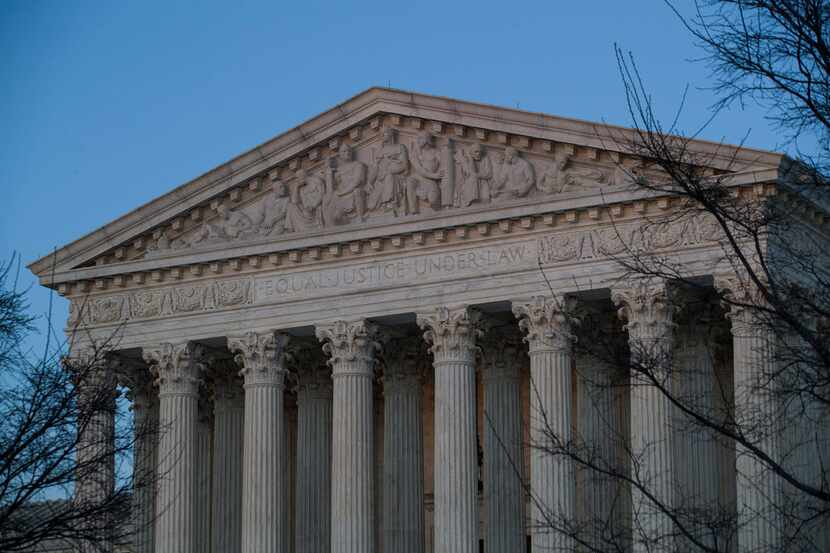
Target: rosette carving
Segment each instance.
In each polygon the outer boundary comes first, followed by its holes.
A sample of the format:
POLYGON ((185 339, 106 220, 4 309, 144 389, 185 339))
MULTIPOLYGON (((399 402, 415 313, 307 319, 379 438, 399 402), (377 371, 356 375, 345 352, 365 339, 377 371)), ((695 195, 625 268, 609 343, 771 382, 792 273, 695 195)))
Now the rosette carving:
POLYGON ((513 312, 519 321, 519 328, 526 333, 525 341, 529 344, 530 353, 542 351, 570 351, 575 338, 573 327, 579 324, 579 319, 575 316, 577 303, 574 298, 567 297, 562 300, 544 296, 534 296, 527 302, 513 302, 513 312))
POLYGON ((436 362, 447 361, 474 362, 476 351, 476 341, 482 334, 482 317, 480 312, 467 306, 447 307, 437 307, 433 313, 417 314, 417 324, 424 331, 424 338, 431 346, 429 350, 434 356, 436 362))
POLYGON ((197 395, 201 381, 201 377, 206 368, 205 352, 202 346, 193 342, 186 342, 177 344, 163 343, 155 347, 144 349, 143 354, 144 360, 151 365, 151 370, 154 375, 161 394, 184 394, 197 395))
POLYGON ((249 332, 242 335, 228 337, 228 349, 235 354, 234 359, 241 369, 240 373, 244 379, 245 386, 262 384, 283 386, 284 382, 286 359, 289 355, 286 348, 291 338, 286 334, 274 331, 260 332, 249 332))

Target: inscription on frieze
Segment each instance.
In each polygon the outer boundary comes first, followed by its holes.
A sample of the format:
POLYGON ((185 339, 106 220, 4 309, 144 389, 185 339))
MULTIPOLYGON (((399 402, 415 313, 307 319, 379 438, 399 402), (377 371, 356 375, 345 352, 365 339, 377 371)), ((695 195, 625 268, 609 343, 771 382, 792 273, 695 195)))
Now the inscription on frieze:
POLYGON ((531 241, 497 248, 479 249, 448 253, 413 256, 396 260, 285 275, 256 279, 254 286, 254 302, 258 303, 309 296, 324 295, 328 291, 336 293, 384 288, 450 277, 485 274, 535 265, 536 261, 536 252, 531 241))

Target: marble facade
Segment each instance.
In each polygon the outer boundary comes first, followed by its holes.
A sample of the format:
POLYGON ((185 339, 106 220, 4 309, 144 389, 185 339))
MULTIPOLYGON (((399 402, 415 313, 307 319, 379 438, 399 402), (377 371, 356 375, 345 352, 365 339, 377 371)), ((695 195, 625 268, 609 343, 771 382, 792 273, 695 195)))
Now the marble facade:
MULTIPOLYGON (((621 531, 643 497, 582 475, 568 460, 530 451, 526 443, 544 441, 537 414, 562 436, 581 435, 611 459, 621 446, 598 421, 614 420, 628 447, 659 443, 640 459, 664 502, 676 504, 678 479, 716 482, 729 468, 728 450, 701 452, 714 461, 689 467, 678 457, 666 399, 647 386, 592 394, 592 383, 617 377, 572 349, 581 332, 567 314, 585 308, 632 342, 680 352, 668 303, 679 301, 663 282, 630 280, 614 257, 629 249, 668 256, 714 286, 726 286, 718 225, 704 216, 670 218, 676 200, 636 187, 637 180, 666 178, 619 144, 629 131, 555 117, 375 87, 157 199, 29 266, 34 273, 72 302, 67 328, 76 354, 103 342, 114 344, 128 378, 136 418, 164 429, 158 442, 138 444, 136 466, 157 468, 160 485, 135 496, 135 519, 147 523, 135 538, 135 553, 270 552, 321 553, 476 553, 482 541, 487 552, 577 550, 572 539, 537 527, 549 517, 575 518, 605 509, 621 531), (525 478, 541 501, 528 500, 525 478)), ((711 157, 713 174, 728 171, 735 194, 761 198, 777 190, 782 155, 700 142, 694 146, 711 157)), ((778 490, 756 497, 734 480, 704 489, 715 501, 763 501, 778 490)), ((710 374, 736 380, 748 354, 740 331, 728 366, 709 366, 710 374)), ((669 522, 659 513, 645 513, 645 532, 659 533, 669 522)), ((697 364, 704 355, 686 347, 683 358, 697 364)))

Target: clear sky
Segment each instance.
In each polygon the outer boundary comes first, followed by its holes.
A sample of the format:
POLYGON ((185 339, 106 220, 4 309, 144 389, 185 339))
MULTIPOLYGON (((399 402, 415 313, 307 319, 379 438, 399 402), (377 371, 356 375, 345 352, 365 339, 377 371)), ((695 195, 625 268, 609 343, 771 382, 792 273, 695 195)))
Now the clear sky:
MULTIPOLYGON (((16 250, 26 263, 97 228, 149 200, 371 86, 379 85, 623 125, 629 123, 612 44, 633 52, 658 107, 667 118, 673 114, 686 84, 692 87, 682 122, 690 131, 706 119, 711 102, 705 65, 689 61, 701 55, 670 9, 660 0, 572 2, 466 2, 447 0, 436 2, 279 2, 73 1, 5 0, 0 15, 0 181, 3 191, 0 218, 0 256, 6 259, 16 250)), ((771 150, 783 147, 758 108, 750 108, 720 115, 703 137, 737 143, 751 130, 746 144, 771 150)), ((35 313, 46 313, 49 294, 36 286, 30 294, 35 313)), ((67 302, 56 301, 55 326, 63 328, 67 302)), ((21 282, 35 283, 27 271, 21 282)), ((676 1, 685 10, 689 2, 676 1)))

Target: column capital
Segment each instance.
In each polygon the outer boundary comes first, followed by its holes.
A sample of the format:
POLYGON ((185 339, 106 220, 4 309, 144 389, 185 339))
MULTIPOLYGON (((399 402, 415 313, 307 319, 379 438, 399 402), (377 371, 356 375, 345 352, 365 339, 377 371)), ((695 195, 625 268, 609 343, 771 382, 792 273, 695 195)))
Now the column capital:
POLYGON ((275 331, 267 331, 265 332, 250 332, 240 335, 227 337, 228 349, 235 354, 234 359, 241 368, 240 373, 244 379, 244 386, 270 385, 283 386, 285 373, 286 347, 291 338, 286 334, 275 331))
POLYGON ((721 302, 726 312, 726 317, 731 323, 731 331, 734 336, 747 336, 751 334, 753 329, 761 325, 761 313, 765 308, 766 302, 761 291, 749 278, 743 271, 736 271, 732 273, 714 275, 714 285, 721 298, 721 302))
POLYGON ((329 364, 333 367, 334 376, 347 373, 366 373, 371 375, 376 361, 375 355, 380 349, 380 345, 377 340, 378 334, 377 326, 361 319, 353 321, 339 320, 316 326, 316 335, 319 341, 323 343, 323 352, 330 356, 329 364))
POLYGON ((522 343, 522 337, 516 332, 489 332, 481 342, 482 360, 482 374, 485 381, 507 379, 518 379, 525 357, 525 348, 522 343))
POLYGON ((512 301, 513 314, 519 319, 519 328, 526 333, 525 341, 529 344, 530 353, 545 351, 570 352, 575 338, 573 327, 579 323, 579 319, 575 316, 575 312, 577 304, 575 298, 567 296, 561 299, 547 296, 534 296, 528 301, 512 301))
POLYGON ((298 391, 309 393, 313 396, 330 398, 332 393, 332 380, 331 369, 328 365, 326 357, 321 347, 316 343, 310 341, 302 346, 292 350, 292 364, 297 376, 298 391))
POLYGON ((618 307, 618 315, 625 323, 624 327, 629 333, 629 339, 652 340, 671 338, 674 326, 673 317, 675 307, 669 287, 663 279, 638 278, 631 281, 612 288, 611 295, 612 302, 618 307))
POLYGON ((430 351, 434 356, 436 362, 448 361, 473 362, 476 351, 476 340, 482 333, 482 316, 478 310, 463 305, 450 307, 444 306, 438 307, 430 313, 423 313, 417 314, 417 324, 424 331, 424 337, 431 346, 430 351))
POLYGON ((204 349, 201 345, 194 342, 184 342, 182 343, 164 343, 142 350, 143 357, 151 366, 151 370, 156 378, 156 383, 159 387, 160 395, 187 395, 198 396, 199 387, 202 382, 201 376, 205 369, 204 349))
POLYGON ((404 391, 410 387, 420 387, 427 364, 423 354, 426 353, 421 338, 416 336, 390 338, 384 345, 384 372, 383 376, 384 394, 392 394, 404 391))

